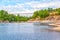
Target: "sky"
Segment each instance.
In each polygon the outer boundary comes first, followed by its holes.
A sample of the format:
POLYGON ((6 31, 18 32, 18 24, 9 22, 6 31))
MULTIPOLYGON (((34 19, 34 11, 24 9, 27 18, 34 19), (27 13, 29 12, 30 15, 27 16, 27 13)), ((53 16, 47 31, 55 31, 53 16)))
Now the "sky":
POLYGON ((0 10, 5 10, 9 12, 10 13, 33 13, 34 11, 43 9, 48 8, 59 8, 60 6, 60 0, 0 0, 0 10))

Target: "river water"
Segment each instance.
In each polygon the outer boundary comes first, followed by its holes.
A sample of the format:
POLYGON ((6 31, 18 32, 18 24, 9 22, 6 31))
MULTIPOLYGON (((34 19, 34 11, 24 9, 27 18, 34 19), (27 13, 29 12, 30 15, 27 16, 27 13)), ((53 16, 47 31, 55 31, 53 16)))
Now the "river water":
POLYGON ((0 23, 0 40, 60 40, 60 32, 51 31, 45 30, 43 30, 49 28, 49 26, 41 25, 37 25, 33 23, 0 23))

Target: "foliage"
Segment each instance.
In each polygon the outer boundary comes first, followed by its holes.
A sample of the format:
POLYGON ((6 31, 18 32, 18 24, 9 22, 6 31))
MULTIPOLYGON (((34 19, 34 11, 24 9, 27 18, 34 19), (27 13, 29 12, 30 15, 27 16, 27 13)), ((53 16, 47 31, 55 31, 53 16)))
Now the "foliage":
POLYGON ((20 21, 28 21, 29 20, 28 17, 25 17, 21 16, 20 19, 20 21))
POLYGON ((44 9, 46 10, 39 10, 34 12, 33 17, 34 18, 35 18, 39 16, 41 18, 45 18, 49 16, 48 10, 44 9))
POLYGON ((39 15, 41 18, 45 18, 49 16, 48 10, 41 10, 39 11, 39 15))
POLYGON ((0 20, 6 20, 8 16, 8 12, 3 10, 1 10, 0 13, 0 20))
POLYGON ((54 15, 52 16, 56 15, 60 15, 60 8, 52 9, 54 8, 49 8, 47 9, 35 11, 32 17, 33 18, 37 18, 38 16, 43 19, 49 16, 51 12, 51 15, 54 15))
POLYGON ((52 12, 53 10, 53 8, 48 8, 48 12, 52 12))
POLYGON ((26 21, 30 19, 27 17, 20 16, 19 13, 17 16, 13 14, 8 14, 8 12, 3 10, 0 10, 0 20, 3 21, 7 21, 8 20, 10 22, 17 22, 26 21))
POLYGON ((37 18, 38 16, 38 11, 35 11, 32 17, 33 18, 37 18))
POLYGON ((60 8, 53 9, 51 8, 47 8, 49 9, 39 10, 35 11, 33 15, 30 17, 21 16, 18 14, 19 15, 10 14, 6 11, 4 10, 0 10, 0 21, 5 22, 3 21, 15 22, 20 22, 24 21, 24 22, 29 20, 30 19, 34 19, 38 18, 38 17, 43 19, 49 16, 51 12, 53 16, 55 13, 59 15, 60 15, 60 8))
POLYGON ((56 14, 60 15, 60 8, 59 8, 55 10, 59 13, 56 14))

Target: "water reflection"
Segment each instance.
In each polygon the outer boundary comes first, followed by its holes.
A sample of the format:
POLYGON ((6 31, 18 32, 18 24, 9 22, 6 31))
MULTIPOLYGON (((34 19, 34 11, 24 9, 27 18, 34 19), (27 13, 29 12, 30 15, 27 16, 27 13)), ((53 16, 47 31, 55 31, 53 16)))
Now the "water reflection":
POLYGON ((32 23, 2 23, 4 24, 0 24, 0 40, 60 40, 60 32, 56 32, 48 31, 43 31, 41 30, 49 27, 50 26, 44 26, 42 25, 38 26, 40 25, 35 25, 32 23))

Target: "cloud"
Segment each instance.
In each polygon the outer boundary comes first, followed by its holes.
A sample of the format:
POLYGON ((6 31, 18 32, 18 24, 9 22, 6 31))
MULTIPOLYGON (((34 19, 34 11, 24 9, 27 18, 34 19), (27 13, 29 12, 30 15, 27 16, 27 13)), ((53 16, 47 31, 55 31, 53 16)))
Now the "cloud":
POLYGON ((55 2, 57 1, 46 3, 44 3, 34 2, 35 1, 28 3, 27 4, 34 8, 40 8, 51 7, 53 6, 60 7, 58 4, 60 4, 60 1, 55 2))
MULTIPOLYGON (((54 2, 54 0, 50 2, 44 2, 34 1, 23 3, 16 3, 16 5, 6 5, 8 6, 4 5, 0 6, 0 9, 6 10, 10 13, 32 13, 37 10, 41 10, 40 9, 51 7, 58 8, 60 7, 59 3, 60 5, 60 1, 56 1, 56 0, 54 2)), ((19 2, 17 0, 15 1, 19 2)), ((46 0, 44 0, 44 1, 45 1, 46 0)))

